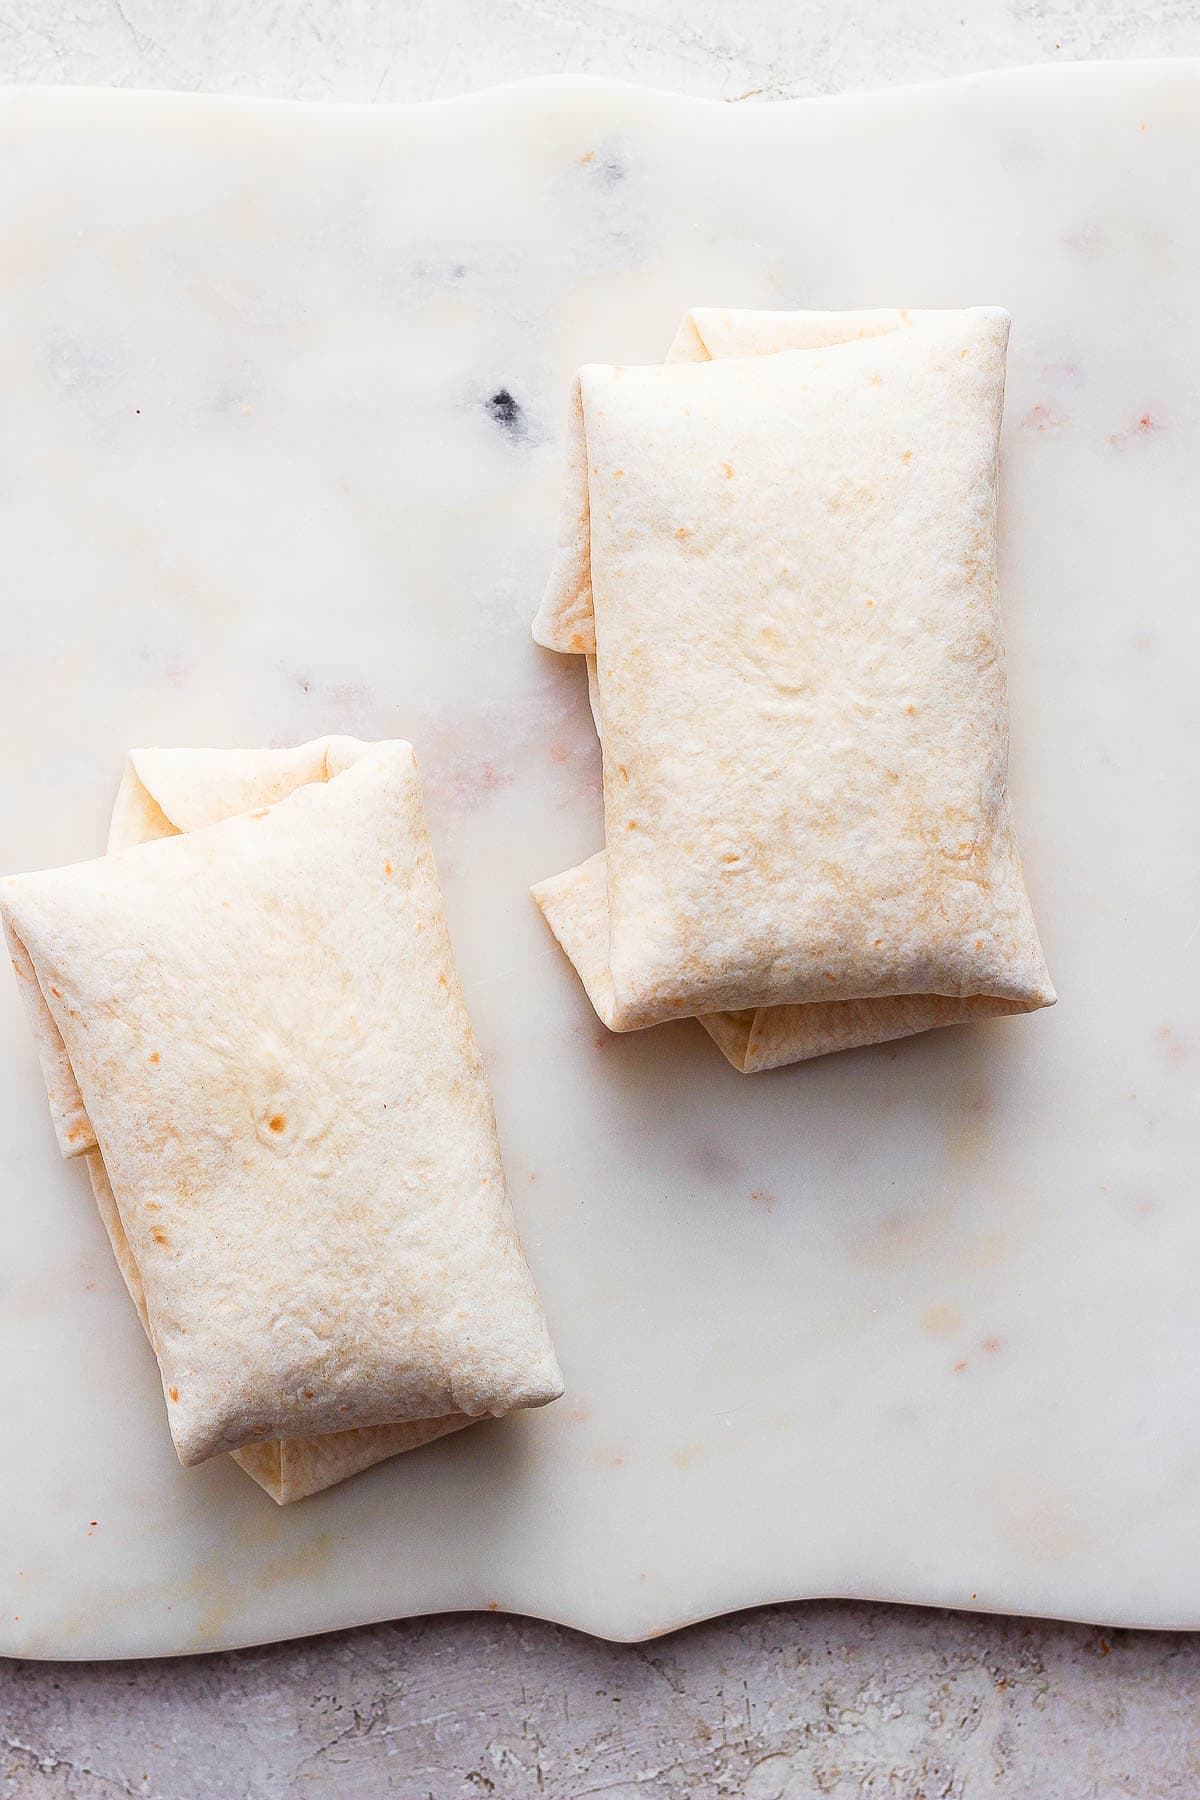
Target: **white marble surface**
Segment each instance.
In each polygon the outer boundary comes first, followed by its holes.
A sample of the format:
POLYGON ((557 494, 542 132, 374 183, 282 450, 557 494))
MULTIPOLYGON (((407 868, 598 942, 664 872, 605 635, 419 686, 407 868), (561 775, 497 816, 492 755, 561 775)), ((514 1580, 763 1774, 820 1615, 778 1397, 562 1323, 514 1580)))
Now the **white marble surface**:
POLYGON ((0 96, 0 264, 11 271, 1 349, 0 526, 11 588, 2 651, 12 698, 3 723, 0 836, 16 869, 73 859, 100 846, 114 777, 129 743, 296 743, 330 730, 414 740, 463 988, 491 1079, 509 1183, 569 1387, 563 1403, 453 1437, 281 1512, 222 1459, 182 1471, 162 1431, 160 1384, 76 1165, 62 1163, 46 1121, 15 984, 0 991, 0 1132, 9 1146, 0 1439, 18 1450, 0 1502, 0 1648, 43 1658, 220 1649, 413 1613, 490 1606, 629 1640, 759 1601, 834 1594, 1163 1627, 1200 1624, 1200 1574, 1193 1574, 1195 1439, 1182 1425, 1196 1340, 1196 920, 1200 746, 1192 727, 1200 626, 1188 583, 1200 424, 1188 310, 1200 280, 1200 234, 1179 211, 1177 173, 1200 156, 1200 60, 1006 72, 868 97, 727 106, 600 80, 552 77, 455 101, 383 109, 18 88, 0 96), (555 533, 563 394, 583 360, 652 360, 697 292, 750 306, 901 296, 917 307, 1001 296, 1014 315, 1002 446, 1000 556, 1013 742, 1011 788, 1033 905, 1063 1003, 1034 1017, 967 1025, 743 1080, 691 1021, 616 1037, 604 1030, 529 899, 530 882, 597 845, 597 748, 579 663, 537 649, 528 628, 555 533))
MULTIPOLYGON (((1055 1793, 1185 1794, 1194 1778, 1192 1745, 1170 1723, 1180 1669, 1190 1667, 1191 1642, 1121 1636, 1109 1657, 1096 1634, 823 1607, 787 1610, 692 1633, 668 1665, 656 1651, 612 1652, 534 1627, 456 1620, 190 1666, 191 1684, 170 1667, 158 1674, 15 1668, 1 1702, 10 1793, 310 1793, 381 1790, 384 1769, 398 1792, 462 1793, 495 1792, 619 1792, 655 1780, 664 1791, 779 1793, 922 1793, 1028 1792, 1040 1758, 1056 1755, 1055 1793), (268 1671, 257 1687, 260 1721, 278 1687, 277 1723, 252 1736, 230 1698, 246 1669, 268 1671), (976 1661, 987 1677, 964 1711, 938 1699, 948 1674, 976 1661), (153 1718, 159 1694, 170 1724, 153 1728, 163 1753, 150 1756, 144 1731, 130 1729, 123 1678, 153 1718), (286 1737, 291 1713, 308 1718, 315 1765, 291 1763, 270 1734, 286 1737), (604 1724, 614 1700, 594 1672, 597 1654, 636 1725, 617 1732, 604 1724), (573 1728, 539 1696, 584 1690, 573 1728), (1045 1664, 1034 1680, 1001 1673, 1013 1644, 1032 1646, 1022 1668, 1045 1664), (662 1706, 648 1702, 642 1670, 668 1666, 662 1706), (571 1771, 570 1756, 582 1739, 601 1778, 571 1771), (728 1694, 745 1684, 743 1718, 734 1725, 728 1694), (496 1703, 476 1700, 474 1682, 495 1684, 496 1703), (433 1730, 435 1755, 404 1732, 433 1730), (190 1698, 203 1727, 185 1732, 190 1698)), ((443 92, 536 68, 587 67, 714 93, 801 92, 1065 54, 1164 54, 1200 49, 1190 8, 1157 8, 1132 20, 1104 9, 976 8, 965 26, 939 8, 865 13, 849 28, 829 9, 741 8, 736 31, 691 7, 686 23, 658 8, 645 20, 592 11, 585 22, 552 8, 492 8, 486 35, 447 7, 434 22, 394 8, 299 15, 242 8, 223 21, 209 10, 162 8, 145 20, 127 1, 123 13, 31 7, 0 22, 8 76, 356 95, 443 92)))

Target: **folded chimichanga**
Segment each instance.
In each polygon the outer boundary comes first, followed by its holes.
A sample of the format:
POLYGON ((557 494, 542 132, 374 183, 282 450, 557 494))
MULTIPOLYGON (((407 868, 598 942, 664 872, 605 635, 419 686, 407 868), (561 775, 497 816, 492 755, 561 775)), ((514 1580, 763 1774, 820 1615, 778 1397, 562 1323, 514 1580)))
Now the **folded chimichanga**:
POLYGON ((696 311, 684 319, 666 366, 581 369, 571 414, 563 539, 533 634, 544 646, 586 656, 604 762, 605 852, 533 891, 604 1023, 618 1031, 696 1015, 736 1067, 750 1071, 965 1019, 1032 1010, 1055 1000, 1025 890, 1007 793, 1007 708, 996 578, 997 459, 1009 318, 999 308, 937 313, 744 314, 696 311))
POLYGON ((283 752, 150 751, 133 753, 121 785, 106 858, 0 883, 0 905, 65 1155, 87 1155, 99 1209, 159 1361, 173 1439, 185 1464, 228 1450, 280 1502, 294 1499, 482 1416, 545 1403, 561 1393, 561 1378, 505 1191, 491 1102, 456 974, 410 746, 329 739, 283 752))

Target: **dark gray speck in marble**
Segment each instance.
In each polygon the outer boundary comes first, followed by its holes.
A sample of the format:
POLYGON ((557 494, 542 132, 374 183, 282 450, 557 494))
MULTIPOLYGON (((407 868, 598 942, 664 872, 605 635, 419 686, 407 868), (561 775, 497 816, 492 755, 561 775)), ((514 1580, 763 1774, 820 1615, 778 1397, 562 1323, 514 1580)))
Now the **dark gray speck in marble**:
POLYGON ((527 423, 524 409, 507 386, 500 386, 486 401, 486 410, 497 425, 513 437, 524 435, 527 423))

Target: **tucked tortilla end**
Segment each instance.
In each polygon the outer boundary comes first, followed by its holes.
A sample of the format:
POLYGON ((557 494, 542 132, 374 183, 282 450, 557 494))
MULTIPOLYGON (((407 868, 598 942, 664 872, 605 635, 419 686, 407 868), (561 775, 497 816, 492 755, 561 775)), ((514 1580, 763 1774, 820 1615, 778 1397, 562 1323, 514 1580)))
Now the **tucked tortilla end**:
POLYGON ((562 950, 577 972, 597 1016, 611 1030, 617 1030, 615 998, 608 955, 608 927, 605 854, 602 850, 575 868, 534 885, 530 893, 562 950))
POLYGON ((363 1428, 320 1436, 270 1442, 246 1447, 231 1453, 233 1460, 280 1506, 288 1505, 330 1488, 384 1460, 420 1448, 440 1438, 463 1429, 476 1421, 457 1415, 399 1425, 363 1428))
POLYGON ((566 654, 595 654, 596 646, 591 574, 590 492, 586 427, 579 376, 572 384, 565 438, 565 468, 558 529, 558 544, 550 577, 532 628, 533 639, 543 647, 566 654))
POLYGON ((1026 1014, 1054 1001, 1015 1000, 997 996, 953 997, 918 993, 861 1000, 774 1006, 701 1017, 699 1021, 735 1068, 746 1074, 759 1073, 843 1051, 889 1042, 954 1025, 1026 1014))
POLYGON ((53 1009, 66 1005, 62 991, 47 976, 46 991, 24 940, 20 925, 20 878, 14 878, 0 890, 0 915, 21 1002, 35 1045, 58 1147, 64 1159, 73 1159, 96 1150, 95 1134, 53 1009))
POLYGON ((742 1074, 755 1072, 748 1058, 757 1009, 745 1009, 738 1011, 697 1016, 697 1020, 733 1067, 742 1074))

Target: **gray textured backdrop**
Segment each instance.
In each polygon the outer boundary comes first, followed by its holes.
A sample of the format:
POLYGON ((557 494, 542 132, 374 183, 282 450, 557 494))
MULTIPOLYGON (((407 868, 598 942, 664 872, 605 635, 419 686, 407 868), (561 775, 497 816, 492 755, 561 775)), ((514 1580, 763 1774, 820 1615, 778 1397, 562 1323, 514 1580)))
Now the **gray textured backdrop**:
MULTIPOLYGON (((848 1604, 808 1604, 740 1616, 646 1646, 609 1647, 548 1626, 484 1615, 385 1626, 274 1648, 174 1663, 59 1665, 0 1663, 0 1796, 102 1800, 125 1794, 168 1800, 371 1800, 384 1793, 429 1800, 564 1800, 742 1796, 747 1800, 973 1800, 999 1795, 1018 1800, 1195 1800, 1200 1793, 1200 1641, 848 1604)), ((441 96, 528 74, 564 70, 600 73, 727 99, 842 91, 1009 64, 1065 59, 1200 54, 1200 0, 858 0, 624 0, 222 0, 0 0, 0 80, 166 87, 378 101, 441 96)))

